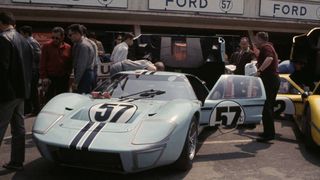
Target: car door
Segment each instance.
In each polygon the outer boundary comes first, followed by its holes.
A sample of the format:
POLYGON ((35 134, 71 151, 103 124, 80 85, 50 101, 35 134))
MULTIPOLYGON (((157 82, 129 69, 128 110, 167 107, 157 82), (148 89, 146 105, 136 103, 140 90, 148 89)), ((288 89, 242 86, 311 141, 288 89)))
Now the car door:
POLYGON ((219 125, 234 126, 238 124, 255 124, 260 123, 262 117, 262 113, 263 107, 266 97, 264 87, 262 82, 260 78, 251 76, 231 75, 222 75, 217 82, 210 92, 205 101, 204 105, 201 109, 201 124, 207 124, 211 126, 219 125))
POLYGON ((280 78, 280 85, 276 99, 276 103, 274 109, 275 114, 277 115, 284 114, 289 115, 293 115, 299 117, 301 117, 303 112, 304 103, 302 99, 301 95, 303 91, 295 82, 290 79, 289 75, 281 75, 280 78))

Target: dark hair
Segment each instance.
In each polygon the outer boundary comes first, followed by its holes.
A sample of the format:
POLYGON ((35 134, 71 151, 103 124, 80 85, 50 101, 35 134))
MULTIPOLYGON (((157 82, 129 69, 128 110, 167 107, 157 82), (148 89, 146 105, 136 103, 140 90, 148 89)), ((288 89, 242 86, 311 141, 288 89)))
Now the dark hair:
POLYGON ((123 38, 123 42, 124 41, 128 39, 133 39, 134 38, 134 34, 130 33, 126 33, 123 38))
POLYGON ((258 38, 264 41, 269 41, 269 36, 267 32, 258 32, 256 35, 258 38))
POLYGON ((240 40, 240 41, 245 40, 248 42, 249 42, 249 38, 247 37, 242 37, 240 40))
POLYGON ((61 36, 64 36, 64 29, 61 27, 55 27, 52 29, 52 33, 60 33, 61 36))
POLYGON ((83 35, 86 33, 83 31, 86 31, 86 27, 82 25, 78 24, 73 24, 69 26, 68 29, 69 31, 81 33, 79 34, 83 35))
POLYGON ((0 22, 5 25, 15 25, 16 22, 14 17, 12 13, 8 12, 0 12, 0 22))
POLYGON ((28 36, 31 36, 32 35, 32 31, 33 31, 31 26, 22 26, 19 30, 21 33, 28 34, 28 36))
POLYGON ((96 39, 96 35, 95 32, 89 32, 87 36, 89 38, 91 38, 96 39))
POLYGON ((86 27, 87 26, 85 26, 81 24, 81 26, 80 24, 83 34, 81 34, 87 36, 88 35, 88 31, 86 27))

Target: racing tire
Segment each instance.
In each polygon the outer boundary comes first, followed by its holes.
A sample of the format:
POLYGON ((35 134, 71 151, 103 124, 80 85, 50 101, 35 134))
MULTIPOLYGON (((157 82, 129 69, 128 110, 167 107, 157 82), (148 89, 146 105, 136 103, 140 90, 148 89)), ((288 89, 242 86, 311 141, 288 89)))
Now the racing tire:
POLYGON ((311 112, 310 108, 307 108, 306 115, 305 113, 304 129, 305 130, 304 133, 304 139, 306 148, 310 150, 315 149, 317 146, 315 142, 313 140, 311 132, 311 120, 312 122, 311 116, 311 112))
POLYGON ((292 121, 293 123, 294 119, 293 115, 288 115, 286 114, 284 118, 286 119, 284 120, 291 121, 292 121))
POLYGON ((183 149, 178 159, 177 160, 173 165, 174 168, 181 171, 186 171, 192 168, 193 160, 195 156, 196 152, 197 145, 198 139, 198 125, 197 121, 195 117, 193 117, 191 123, 190 123, 183 149))

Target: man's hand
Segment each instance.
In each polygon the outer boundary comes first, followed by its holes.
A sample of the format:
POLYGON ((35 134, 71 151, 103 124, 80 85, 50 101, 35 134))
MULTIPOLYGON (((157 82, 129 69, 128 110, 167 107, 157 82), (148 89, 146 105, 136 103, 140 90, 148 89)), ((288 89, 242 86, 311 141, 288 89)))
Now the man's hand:
POLYGON ((72 90, 73 92, 77 91, 78 87, 78 84, 77 84, 73 82, 72 85, 72 90))
POLYGON ((254 76, 259 77, 260 77, 261 73, 261 71, 257 71, 254 76))
POLYGON ((51 81, 47 78, 43 79, 42 80, 42 85, 46 87, 50 85, 51 81))
POLYGON ((42 89, 45 91, 47 91, 51 83, 51 80, 47 78, 43 78, 45 79, 41 79, 40 84, 41 82, 42 89))

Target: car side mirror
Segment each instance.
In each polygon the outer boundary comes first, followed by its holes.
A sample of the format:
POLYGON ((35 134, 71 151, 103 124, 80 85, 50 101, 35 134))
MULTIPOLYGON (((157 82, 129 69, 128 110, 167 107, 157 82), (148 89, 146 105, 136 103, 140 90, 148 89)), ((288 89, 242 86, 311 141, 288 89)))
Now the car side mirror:
POLYGON ((301 98, 304 99, 306 99, 310 94, 310 92, 309 91, 305 91, 305 92, 301 94, 301 98))
POLYGON ((207 85, 206 81, 201 80, 202 85, 206 85, 205 86, 207 85))

